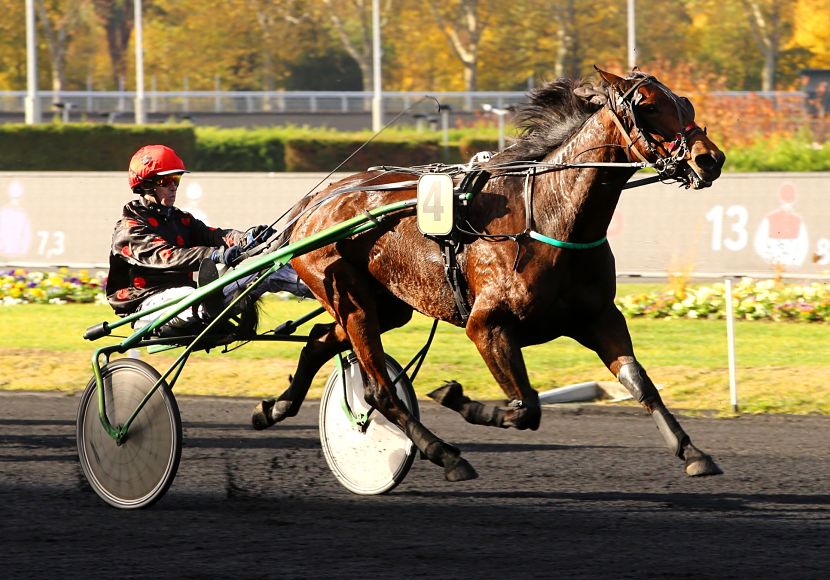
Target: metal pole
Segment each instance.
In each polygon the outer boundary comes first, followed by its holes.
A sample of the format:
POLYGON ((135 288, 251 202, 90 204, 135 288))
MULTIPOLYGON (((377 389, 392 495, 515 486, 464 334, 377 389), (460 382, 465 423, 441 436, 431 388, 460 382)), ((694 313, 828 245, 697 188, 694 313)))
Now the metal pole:
POLYGON ((636 34, 635 11, 635 0, 628 0, 627 10, 628 36, 628 65, 631 70, 636 66, 636 34))
POLYGON ((134 109, 135 113, 135 125, 145 125, 147 120, 145 106, 144 81, 143 58, 143 37, 142 14, 142 0, 134 0, 135 41, 136 77, 136 92, 134 109))
POLYGON ((215 74, 215 86, 214 109, 215 112, 222 112, 222 103, 220 94, 221 88, 221 78, 219 74, 215 74))
POLYGON ((41 123, 41 109, 38 95, 37 76, 37 48, 35 36, 36 32, 36 25, 34 5, 34 0, 26 0, 26 35, 27 57, 27 95, 25 99, 25 123, 29 125, 41 123))
POLYGON ((151 87, 150 108, 150 112, 154 113, 158 112, 158 93, 157 78, 154 73, 151 77, 151 87))
POLYGON ((728 359, 729 373, 730 401, 733 412, 738 413, 738 406, 735 359, 733 301, 732 294, 732 281, 729 279, 725 279, 725 302, 727 326, 727 337, 728 359))
POLYGON ((383 108, 381 78, 381 48, 380 11, 379 0, 373 0, 373 82, 372 119, 372 129, 375 133, 381 130, 383 123, 383 108))
POLYGON ((442 137, 442 146, 444 149, 445 157, 448 153, 449 141, 449 121, 450 107, 447 105, 441 105, 440 108, 441 123, 442 137))
POLYGON ((507 109, 497 108, 489 104, 482 105, 482 109, 487 112, 496 115, 498 120, 498 150, 501 151, 505 148, 505 115, 509 112, 507 109))
POLYGON ((87 74, 86 92, 87 90, 86 105, 86 113, 93 113, 93 97, 92 93, 93 89, 93 77, 91 72, 87 74))

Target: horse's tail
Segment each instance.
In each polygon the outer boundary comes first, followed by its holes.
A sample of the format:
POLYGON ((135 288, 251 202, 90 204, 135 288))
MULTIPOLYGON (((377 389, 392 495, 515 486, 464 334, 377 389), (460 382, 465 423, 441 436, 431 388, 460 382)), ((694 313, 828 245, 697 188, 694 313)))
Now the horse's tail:
POLYGON ((261 297, 254 297, 247 295, 240 301, 235 310, 238 314, 227 322, 235 326, 234 333, 241 337, 247 337, 256 335, 260 319, 260 314, 262 306, 261 301, 261 297))

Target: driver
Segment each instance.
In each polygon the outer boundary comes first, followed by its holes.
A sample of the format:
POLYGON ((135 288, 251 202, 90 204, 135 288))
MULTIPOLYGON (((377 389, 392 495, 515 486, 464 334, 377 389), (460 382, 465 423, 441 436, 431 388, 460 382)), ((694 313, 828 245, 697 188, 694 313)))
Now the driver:
MULTIPOLYGON (((268 239, 275 233, 270 227, 262 225, 243 231, 210 227, 190 214, 175 207, 177 189, 183 174, 188 173, 183 162, 172 148, 161 145, 146 145, 133 154, 129 167, 129 185, 138 198, 126 204, 114 230, 109 260, 110 268, 106 289, 108 301, 118 315, 125 316, 189 294, 196 288, 192 274, 199 270, 201 261, 208 257, 213 263, 233 267, 244 258, 242 246, 249 248, 268 239)), ((286 264, 250 292, 256 298, 267 292, 287 291, 301 297, 313 297, 307 286, 300 280, 290 264, 286 264)), ((168 323, 170 327, 182 327, 194 322, 193 309, 187 308, 168 323)), ((248 279, 227 285, 222 303, 228 304, 248 279)), ((159 316, 157 311, 135 321, 136 328, 146 325, 159 316)), ((204 318, 214 317, 223 306, 218 304, 215 312, 205 312, 205 306, 199 307, 199 315, 204 318)))

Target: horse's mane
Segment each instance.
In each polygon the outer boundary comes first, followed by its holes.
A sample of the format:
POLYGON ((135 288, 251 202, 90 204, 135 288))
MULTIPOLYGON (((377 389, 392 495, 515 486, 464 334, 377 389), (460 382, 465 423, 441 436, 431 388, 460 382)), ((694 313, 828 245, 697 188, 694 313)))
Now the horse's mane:
POLYGON ((540 160, 563 143, 579 129, 601 106, 591 102, 574 94, 574 89, 583 84, 583 81, 565 78, 560 78, 531 91, 529 95, 529 102, 518 107, 515 112, 514 121, 521 133, 510 147, 499 153, 493 161, 499 163, 530 160, 540 160))

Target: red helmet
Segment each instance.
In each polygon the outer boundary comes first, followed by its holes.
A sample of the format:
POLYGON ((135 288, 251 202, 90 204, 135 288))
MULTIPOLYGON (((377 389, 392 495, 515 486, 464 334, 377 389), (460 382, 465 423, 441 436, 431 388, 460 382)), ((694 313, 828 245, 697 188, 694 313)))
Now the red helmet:
POLYGON ((154 176, 188 173, 183 162, 173 149, 163 145, 147 145, 138 150, 131 158, 128 172, 130 188, 137 193, 137 187, 144 181, 154 176))

